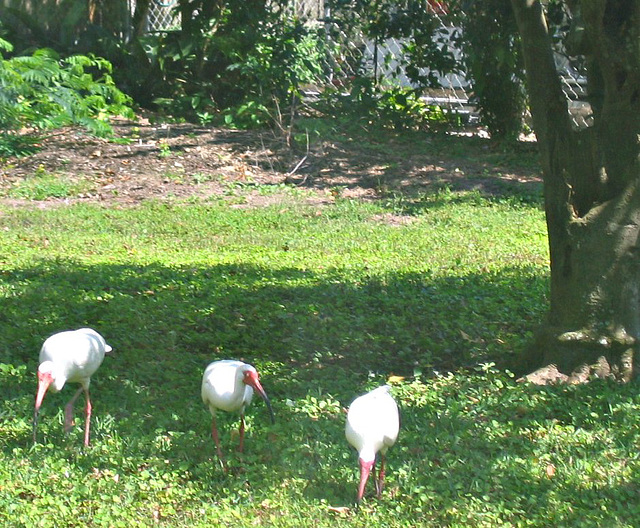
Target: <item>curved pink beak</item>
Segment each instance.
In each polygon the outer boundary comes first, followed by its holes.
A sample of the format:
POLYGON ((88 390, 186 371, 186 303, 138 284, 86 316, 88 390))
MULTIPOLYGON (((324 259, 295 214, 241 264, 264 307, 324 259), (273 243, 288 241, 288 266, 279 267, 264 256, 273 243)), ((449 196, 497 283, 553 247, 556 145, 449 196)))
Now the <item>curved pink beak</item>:
POLYGON ((270 413, 271 424, 275 424, 275 418, 273 410, 269 399, 266 393, 260 383, 258 379, 252 380, 250 384, 254 389, 261 397, 264 401, 270 413))
POLYGON ((364 495, 365 487, 372 469, 375 463, 375 459, 374 461, 367 462, 359 458, 360 470, 360 481, 357 494, 357 503, 360 503, 364 495))
POLYGON ((35 404, 34 416, 33 425, 33 440, 35 444, 37 441, 37 429, 39 413, 40 408, 45 395, 50 385, 53 381, 53 378, 50 373, 44 373, 38 372, 38 386, 35 404))
POLYGON ((270 413, 271 423, 274 424, 275 422, 275 418, 270 401, 259 380, 256 371, 246 371, 244 377, 244 383, 251 386, 261 397, 264 401, 270 413))

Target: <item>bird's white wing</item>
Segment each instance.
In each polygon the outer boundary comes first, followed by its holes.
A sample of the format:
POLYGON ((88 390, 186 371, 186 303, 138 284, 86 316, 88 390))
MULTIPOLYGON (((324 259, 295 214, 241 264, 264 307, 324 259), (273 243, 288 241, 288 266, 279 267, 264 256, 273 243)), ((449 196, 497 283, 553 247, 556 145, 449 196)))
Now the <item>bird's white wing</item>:
POLYGON ((245 396, 245 387, 241 380, 242 376, 238 374, 238 370, 244 363, 233 360, 222 360, 211 363, 205 370, 202 386, 202 398, 205 404, 212 408, 232 412, 240 410, 245 396))

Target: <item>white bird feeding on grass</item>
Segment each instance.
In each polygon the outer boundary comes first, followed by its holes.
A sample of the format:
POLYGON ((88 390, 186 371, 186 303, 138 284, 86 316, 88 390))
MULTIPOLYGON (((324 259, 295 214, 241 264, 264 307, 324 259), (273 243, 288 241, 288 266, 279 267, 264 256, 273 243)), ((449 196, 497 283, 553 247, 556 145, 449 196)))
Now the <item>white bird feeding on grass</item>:
POLYGON ((89 393, 90 377, 98 368, 104 359, 104 355, 112 350, 99 333, 89 328, 84 328, 77 330, 57 333, 46 339, 41 349, 39 357, 40 364, 38 368, 38 387, 35 405, 33 428, 33 436, 35 444, 39 413, 42 402, 48 389, 54 392, 61 391, 66 382, 80 383, 81 386, 65 407, 65 431, 69 432, 73 424, 73 406, 80 393, 84 391, 86 397, 84 445, 89 446, 90 422, 92 408, 89 393))
POLYGON ((240 412, 239 445, 238 450, 242 453, 245 424, 244 419, 244 413, 251 401, 254 390, 260 395, 267 405, 271 418, 271 422, 276 423, 269 399, 260 382, 257 371, 253 366, 237 360, 221 360, 210 363, 205 370, 203 378, 201 391, 202 399, 212 415, 212 436, 216 445, 218 456, 224 467, 224 460, 220 445, 216 422, 216 411, 240 412))
POLYGON ((390 393, 390 387, 385 385, 355 399, 350 406, 347 415, 345 434, 348 442, 358 451, 360 470, 360 481, 357 494, 357 503, 361 502, 369 475, 373 471, 378 499, 381 495, 384 478, 384 464, 386 451, 396 442, 399 431, 399 413, 397 405, 390 393), (380 453, 380 466, 377 480, 375 474, 376 453, 380 453))

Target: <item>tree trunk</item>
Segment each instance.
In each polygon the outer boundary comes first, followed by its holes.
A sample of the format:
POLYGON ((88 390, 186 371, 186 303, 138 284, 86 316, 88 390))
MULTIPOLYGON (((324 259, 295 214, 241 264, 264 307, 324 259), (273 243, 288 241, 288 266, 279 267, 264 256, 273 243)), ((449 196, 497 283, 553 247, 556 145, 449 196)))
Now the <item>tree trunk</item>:
POLYGON ((136 0, 132 23, 132 34, 135 39, 142 37, 148 28, 148 17, 151 5, 151 0, 136 0))
POLYGON ((640 297, 640 0, 575 0, 567 2, 572 11, 574 25, 582 37, 579 48, 587 60, 590 93, 594 120, 593 126, 583 131, 573 131, 566 101, 555 64, 543 6, 539 0, 511 0, 522 39, 532 117, 542 159, 545 207, 549 241, 551 272, 550 308, 547 320, 523 359, 523 368, 543 370, 530 375, 534 381, 551 372, 555 378, 584 382, 593 375, 628 380, 639 373, 640 297))

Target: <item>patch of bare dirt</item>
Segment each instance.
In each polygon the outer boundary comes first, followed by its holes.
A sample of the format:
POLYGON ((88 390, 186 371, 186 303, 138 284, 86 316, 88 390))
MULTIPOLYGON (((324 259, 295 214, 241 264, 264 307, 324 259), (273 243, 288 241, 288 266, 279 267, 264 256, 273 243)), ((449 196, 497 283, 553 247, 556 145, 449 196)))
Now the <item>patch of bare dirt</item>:
MULTIPOLYGON (((503 192, 508 186, 537 189, 541 183, 536 170, 527 168, 514 170, 488 163, 482 156, 482 146, 480 156, 462 157, 430 147, 427 134, 416 144, 392 137, 376 145, 347 137, 338 142, 318 141, 308 150, 290 148, 283 139, 268 131, 238 131, 187 124, 154 124, 145 118, 135 122, 115 122, 116 139, 107 140, 91 137, 78 129, 64 129, 53 133, 42 142, 40 151, 26 158, 8 160, 0 166, 0 194, 5 195, 10 187, 33 175, 47 173, 70 179, 91 181, 89 190, 74 198, 41 202, 40 207, 77 201, 97 201, 112 204, 133 204, 149 199, 231 196, 241 191, 243 199, 237 206, 261 206, 275 201, 279 184, 288 184, 309 190, 308 201, 319 204, 331 202, 338 195, 345 197, 377 198, 393 192, 424 192, 445 186, 453 188, 476 189, 490 193, 503 192), (256 192, 259 186, 275 186, 273 193, 256 192)), ((2 198, 3 203, 18 206, 28 202, 17 199, 2 198)), ((395 217, 380 220, 398 223, 406 221, 395 217)))

